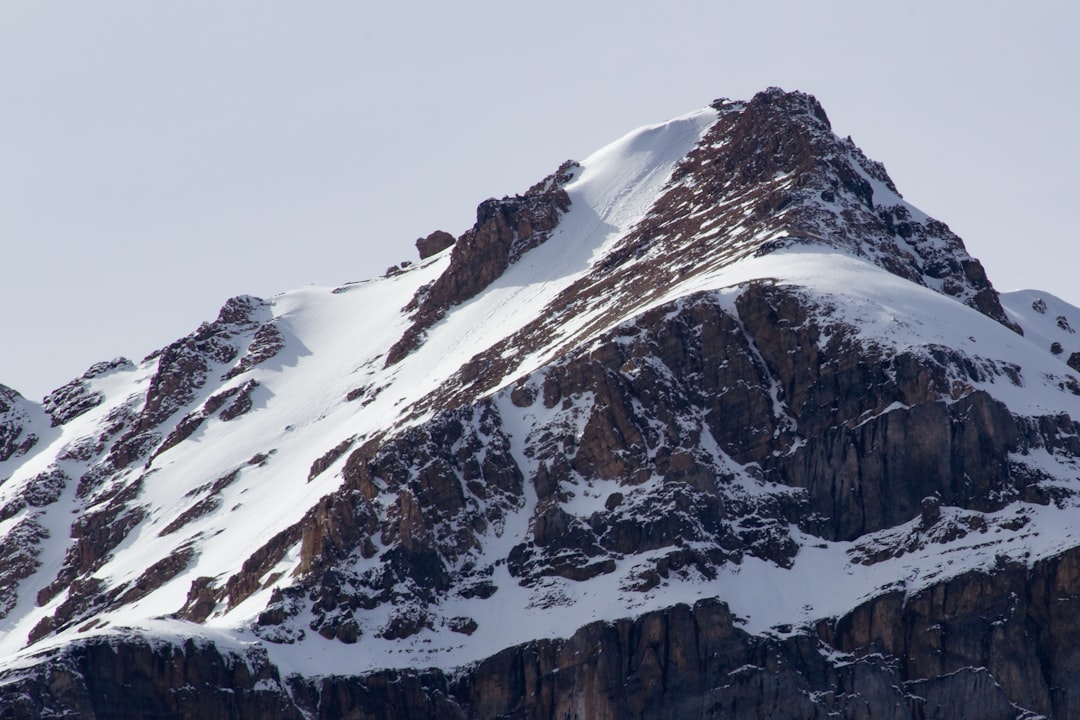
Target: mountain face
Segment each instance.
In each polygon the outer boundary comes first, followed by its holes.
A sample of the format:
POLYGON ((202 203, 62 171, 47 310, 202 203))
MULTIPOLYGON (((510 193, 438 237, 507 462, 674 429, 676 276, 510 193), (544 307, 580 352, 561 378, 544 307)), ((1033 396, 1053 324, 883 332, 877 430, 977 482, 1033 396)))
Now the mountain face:
POLYGON ((1080 715, 1080 424, 1079 310, 1039 291, 1000 295, 956 235, 903 200, 883 167, 831 131, 825 112, 812 96, 769 89, 747 102, 720 100, 700 111, 632 133, 579 163, 569 162, 522 194, 481 203, 475 225, 457 238, 440 230, 416 242, 421 260, 391 268, 377 280, 227 302, 215 319, 140 362, 104 361, 35 404, 0 385, 0 713, 3 717, 396 718, 1066 718, 1080 715))

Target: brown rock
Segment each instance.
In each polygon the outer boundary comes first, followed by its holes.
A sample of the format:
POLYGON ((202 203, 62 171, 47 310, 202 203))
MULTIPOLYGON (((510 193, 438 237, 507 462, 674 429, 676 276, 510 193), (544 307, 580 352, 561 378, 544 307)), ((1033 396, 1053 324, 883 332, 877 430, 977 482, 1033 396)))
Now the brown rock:
POLYGON ((192 581, 184 606, 177 612, 177 616, 183 619, 200 623, 206 620, 218 604, 215 588, 215 578, 203 576, 192 581))
POLYGON ((522 195, 484 201, 477 207, 477 222, 454 245, 449 266, 430 288, 422 289, 423 299, 417 298, 417 310, 413 324, 387 354, 386 366, 395 364, 420 343, 425 330, 444 315, 447 309, 475 296, 497 278, 524 253, 544 242, 570 204, 570 200, 562 185, 569 181, 575 163, 566 162, 552 175, 522 195))
POLYGON ((436 230, 426 237, 417 239, 415 243, 420 256, 421 260, 425 259, 441 252, 454 244, 455 238, 450 234, 444 231, 436 230))

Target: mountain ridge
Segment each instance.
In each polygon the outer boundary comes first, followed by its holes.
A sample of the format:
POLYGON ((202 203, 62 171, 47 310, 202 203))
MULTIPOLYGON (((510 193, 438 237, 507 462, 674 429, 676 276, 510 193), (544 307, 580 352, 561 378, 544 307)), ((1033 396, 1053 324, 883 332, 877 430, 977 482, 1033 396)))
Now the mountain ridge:
MULTIPOLYGON (((682 653, 719 640, 702 623, 715 622, 732 657, 658 692, 644 669, 605 669, 605 682, 636 676, 633 716, 654 716, 682 681, 693 691, 674 716, 699 717, 741 705, 712 686, 769 648, 790 660, 783 672, 758 659, 740 693, 775 683, 811 717, 827 708, 855 717, 854 705, 821 695, 852 666, 867 674, 856 695, 881 709, 903 700, 919 718, 931 702, 960 713, 956 692, 1001 718, 1008 712, 1064 713, 1075 701, 1038 668, 1016 667, 964 650, 970 665, 902 660, 900 672, 870 658, 875 648, 902 659, 916 656, 865 609, 896 618, 937 587, 1067 565, 1073 537, 1080 382, 1072 365, 1071 306, 1037 292, 1001 298, 957 236, 904 201, 882 167, 836 136, 816 99, 773 88, 745 103, 724 100, 672 121, 636 131, 577 164, 567 163, 522 195, 481 203, 475 226, 456 239, 437 234, 418 242, 421 259, 374 281, 227 302, 217 319, 140 362, 103 362, 35 404, 0 395, 0 531, 15 560, 5 563, 0 676, 0 701, 61 696, 37 656, 58 653, 78 666, 102 638, 156 664, 171 656, 195 674, 220 663, 249 669, 230 680, 267 713, 333 716, 393 676, 412 684, 392 707, 415 713, 553 716, 572 706, 596 716, 630 711, 599 698, 614 687, 567 671, 582 685, 548 685, 546 704, 530 704, 528 686, 499 684, 500 663, 538 652, 548 673, 572 667, 561 653, 598 633, 607 652, 636 657, 646 649, 630 638, 653 634, 682 653), (329 682, 352 700, 332 710, 314 690, 329 682)), ((149 674, 147 702, 179 702, 172 681, 149 674)), ((1057 674, 1070 660, 1031 651, 1057 674)), ((187 707, 219 701, 212 682, 187 707)), ((84 684, 76 701, 93 708, 94 689, 84 684)))

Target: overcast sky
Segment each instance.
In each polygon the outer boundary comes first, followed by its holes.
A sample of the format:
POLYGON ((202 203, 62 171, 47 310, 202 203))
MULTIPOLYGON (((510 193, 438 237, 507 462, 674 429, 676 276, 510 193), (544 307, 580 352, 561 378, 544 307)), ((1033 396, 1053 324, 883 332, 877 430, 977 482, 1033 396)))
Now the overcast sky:
POLYGON ((1000 290, 1038 286, 1080 305, 1074 174, 1080 163, 1077 138, 1080 4, 1072 2, 642 2, 494 1, 366 3, 355 0, 187 0, 183 2, 0 0, 0 381, 35 400, 100 360, 123 354, 136 360, 212 318, 227 297, 244 293, 267 296, 309 284, 333 285, 374 276, 396 261, 415 258, 414 239, 439 228, 458 234, 472 224, 476 205, 487 197, 518 193, 571 157, 578 159, 636 127, 683 114, 721 96, 746 99, 770 84, 816 94, 836 129, 885 164, 906 199, 958 231, 1000 290))

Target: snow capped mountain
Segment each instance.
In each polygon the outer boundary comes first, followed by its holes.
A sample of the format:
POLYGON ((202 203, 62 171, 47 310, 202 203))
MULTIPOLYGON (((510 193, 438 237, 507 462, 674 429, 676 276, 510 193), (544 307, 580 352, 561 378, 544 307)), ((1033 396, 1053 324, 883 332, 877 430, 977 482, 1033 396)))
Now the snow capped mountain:
POLYGON ((481 203, 474 226, 456 239, 441 231, 418 241, 421 258, 374 280, 227 302, 216 319, 143 360, 101 362, 35 404, 0 385, 0 707, 14 718, 59 713, 247 717, 781 717, 962 717, 1070 717, 1080 695, 1070 678, 1080 626, 1065 609, 1080 600, 1080 425, 1080 310, 1037 290, 1000 296, 949 228, 905 203, 882 166, 833 133, 823 109, 811 96, 770 89, 745 102, 728 101, 631 133, 578 163, 569 162, 521 195, 481 203))

